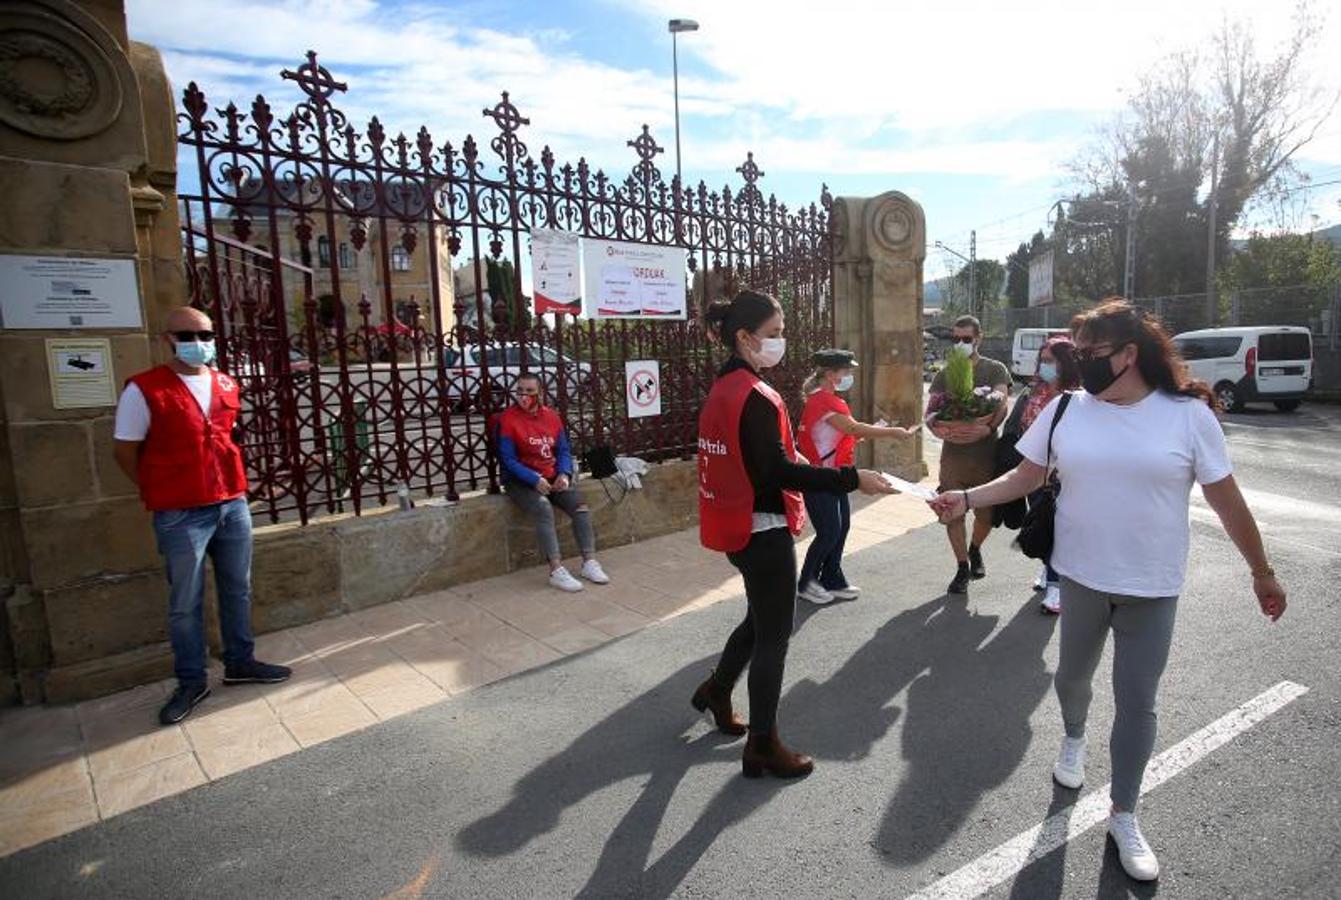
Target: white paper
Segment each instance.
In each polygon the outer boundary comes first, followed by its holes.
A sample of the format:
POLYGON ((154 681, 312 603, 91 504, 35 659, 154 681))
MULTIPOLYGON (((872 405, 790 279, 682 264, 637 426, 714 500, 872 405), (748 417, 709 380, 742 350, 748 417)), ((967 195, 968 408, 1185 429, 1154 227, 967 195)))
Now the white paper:
POLYGON ((577 234, 555 230, 538 228, 531 231, 532 253, 532 281, 536 314, 559 312, 575 315, 581 312, 582 300, 581 296, 579 238, 577 234))
POLYGON ((587 315, 594 318, 687 319, 686 273, 686 251, 682 248, 590 239, 583 239, 582 246, 585 303, 587 315))
POLYGON ((925 486, 910 482, 887 473, 881 473, 885 481, 898 492, 911 495, 927 501, 935 500, 938 495, 934 490, 925 486))
POLYGON ((656 416, 662 414, 659 360, 627 360, 626 364, 626 394, 628 402, 627 408, 629 418, 656 416))
POLYGON ((135 259, 9 255, 0 254, 0 324, 7 329, 139 328, 142 323, 135 259))

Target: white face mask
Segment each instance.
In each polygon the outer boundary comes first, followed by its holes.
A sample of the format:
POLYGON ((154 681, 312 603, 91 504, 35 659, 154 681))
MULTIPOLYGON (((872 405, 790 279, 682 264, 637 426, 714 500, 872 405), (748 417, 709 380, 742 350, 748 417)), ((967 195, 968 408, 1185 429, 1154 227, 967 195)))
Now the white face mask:
POLYGON ((777 365, 783 357, 785 352, 785 338, 761 338, 761 348, 755 352, 756 363, 759 368, 768 368, 777 365))
POLYGON ((975 349, 974 345, 959 342, 955 342, 951 348, 951 352, 964 356, 970 356, 974 353, 975 349))
POLYGON ((835 391, 844 392, 850 390, 854 383, 855 377, 851 374, 847 374, 839 379, 839 380, 835 385, 835 391))

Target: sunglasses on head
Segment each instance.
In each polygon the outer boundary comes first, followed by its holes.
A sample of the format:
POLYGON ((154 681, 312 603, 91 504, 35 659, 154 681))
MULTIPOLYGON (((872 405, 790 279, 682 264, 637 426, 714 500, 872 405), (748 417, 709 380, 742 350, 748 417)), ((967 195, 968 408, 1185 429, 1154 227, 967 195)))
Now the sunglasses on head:
POLYGON ((215 338, 215 332, 211 330, 202 330, 198 331, 186 330, 170 331, 169 333, 176 341, 183 342, 193 342, 198 341, 202 342, 213 341, 215 338))

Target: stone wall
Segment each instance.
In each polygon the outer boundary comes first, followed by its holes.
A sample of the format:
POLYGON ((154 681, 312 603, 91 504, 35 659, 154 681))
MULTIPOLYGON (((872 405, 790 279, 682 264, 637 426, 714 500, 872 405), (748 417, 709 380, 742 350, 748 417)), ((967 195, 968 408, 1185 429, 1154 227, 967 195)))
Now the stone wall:
MULTIPOLYGON (((535 567, 536 586, 543 585, 545 574, 531 523, 502 495, 474 495, 448 507, 423 505, 408 511, 389 509, 317 520, 308 525, 275 525, 256 529, 253 574, 253 627, 260 634, 527 567, 535 567)), ((44 698, 56 702, 94 696, 171 675, 172 661, 165 631, 166 589, 160 573, 156 572, 90 582, 75 591, 45 595, 52 657, 65 663, 45 674, 44 698)), ((577 486, 592 511, 599 549, 618 546, 691 527, 697 520, 697 469, 692 461, 657 464, 643 480, 644 489, 625 493, 617 486, 586 480, 577 486)), ((565 516, 559 515, 559 533, 566 558, 578 555, 565 516)), ((206 604, 211 645, 217 650, 218 632, 212 589, 206 604)), ((133 529, 148 534, 147 515, 133 529)))
POLYGON ((181 303, 184 293, 175 202, 175 112, 158 51, 128 40, 123 5, 115 0, 11 0, 0 7, 0 38, 7 44, 7 76, 0 89, 0 253, 125 259, 136 262, 142 328, 0 331, 0 597, 5 602, 0 624, 0 700, 42 700, 49 673, 140 645, 147 597, 162 593, 156 553, 134 488, 111 461, 113 406, 58 410, 53 403, 45 343, 48 338, 108 338, 112 373, 117 382, 151 365, 150 337, 164 309, 181 303))

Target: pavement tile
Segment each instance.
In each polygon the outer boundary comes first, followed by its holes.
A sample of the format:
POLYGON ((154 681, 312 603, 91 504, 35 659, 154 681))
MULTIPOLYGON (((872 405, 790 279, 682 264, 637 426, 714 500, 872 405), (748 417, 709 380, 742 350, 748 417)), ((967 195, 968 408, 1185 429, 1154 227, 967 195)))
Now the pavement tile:
POLYGON ((455 694, 499 679, 508 674, 505 670, 474 650, 454 639, 444 626, 439 626, 399 636, 389 641, 389 646, 419 672, 449 694, 455 694))
POLYGON ((599 597, 589 596, 584 593, 565 598, 563 602, 572 612, 577 619, 612 637, 620 637, 645 627, 654 620, 621 605, 599 597))
POLYGON ((344 679, 346 686, 382 721, 441 701, 450 696, 447 692, 405 661, 394 657, 375 668, 344 679))
POLYGON ((562 654, 509 625, 501 623, 496 627, 474 630, 454 635, 461 644, 489 660, 503 670, 504 674, 511 674, 544 665, 562 658, 562 654))
POLYGON ((174 795, 205 783, 207 779, 195 755, 189 752, 130 771, 93 779, 99 811, 103 818, 108 818, 168 796, 174 795))
POLYGON ((55 838, 96 822, 99 817, 90 784, 73 790, 44 793, 37 808, 27 808, 11 816, 0 801, 0 856, 4 856, 55 838))
POLYGON ((488 626, 500 620, 464 595, 454 590, 439 592, 410 599, 407 603, 420 611, 432 622, 441 624, 450 632, 464 631, 488 626))
POLYGON ((59 707, 34 707, 11 709, 0 713, 0 733, 3 737, 3 749, 0 753, 0 786, 5 786, 50 766, 80 757, 84 751, 75 709, 69 706, 59 707))
POLYGON ((305 748, 367 727, 377 722, 376 716, 346 687, 337 681, 336 685, 323 687, 306 697, 298 704, 280 710, 280 717, 284 725, 301 746, 305 748))
POLYGON ((180 726, 163 727, 154 719, 145 716, 125 719, 125 728, 119 733, 109 727, 86 734, 87 763, 94 777, 99 778, 139 768, 192 750, 185 733, 180 726))
POLYGON ((279 720, 274 708, 263 697, 255 696, 246 701, 227 706, 209 706, 209 700, 197 708, 180 726, 189 738, 191 745, 197 748, 227 744, 240 735, 277 724, 279 720))
POLYGON ((286 728, 276 720, 269 723, 232 729, 227 739, 216 743, 198 743, 195 749, 196 755, 206 775, 213 780, 280 757, 301 749, 298 743, 286 728))
POLYGON ((49 797, 85 791, 91 803, 92 797, 91 783, 88 769, 83 758, 73 758, 48 765, 11 782, 0 789, 0 818, 4 818, 27 814, 46 805, 49 797))
POLYGON ((364 609, 351 614, 346 618, 350 626, 374 637, 384 637, 420 627, 430 623, 427 617, 415 607, 403 601, 395 601, 364 609))

